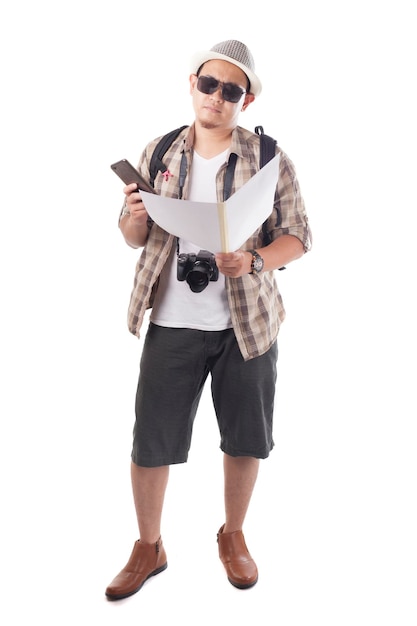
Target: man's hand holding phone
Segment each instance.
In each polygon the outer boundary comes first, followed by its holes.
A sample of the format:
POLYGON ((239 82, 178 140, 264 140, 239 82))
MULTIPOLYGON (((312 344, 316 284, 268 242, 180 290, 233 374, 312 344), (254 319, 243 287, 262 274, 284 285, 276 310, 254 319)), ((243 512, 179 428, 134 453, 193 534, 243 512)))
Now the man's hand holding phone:
POLYGON ((126 185, 123 190, 126 196, 125 206, 120 217, 119 224, 126 241, 131 246, 135 248, 143 246, 147 239, 149 233, 148 222, 148 214, 142 201, 140 193, 141 189, 152 193, 156 193, 154 189, 125 158, 112 164, 111 168, 126 185))
POLYGON ((147 225, 148 214, 142 201, 140 193, 138 189, 137 183, 132 183, 124 187, 123 191, 126 196, 126 210, 122 213, 129 215, 132 225, 139 226, 147 225))

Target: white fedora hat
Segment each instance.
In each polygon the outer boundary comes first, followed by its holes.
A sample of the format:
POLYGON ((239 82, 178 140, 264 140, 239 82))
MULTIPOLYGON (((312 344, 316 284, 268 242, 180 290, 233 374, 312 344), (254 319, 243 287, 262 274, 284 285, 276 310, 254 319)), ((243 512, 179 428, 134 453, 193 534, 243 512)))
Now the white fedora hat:
POLYGON ((208 61, 217 59, 227 61, 239 67, 247 76, 250 82, 250 93, 257 96, 261 93, 262 87, 261 82, 255 73, 255 66, 253 57, 247 46, 239 41, 235 40, 228 40, 217 44, 208 51, 199 51, 192 56, 191 63, 191 72, 196 74, 201 65, 208 61))

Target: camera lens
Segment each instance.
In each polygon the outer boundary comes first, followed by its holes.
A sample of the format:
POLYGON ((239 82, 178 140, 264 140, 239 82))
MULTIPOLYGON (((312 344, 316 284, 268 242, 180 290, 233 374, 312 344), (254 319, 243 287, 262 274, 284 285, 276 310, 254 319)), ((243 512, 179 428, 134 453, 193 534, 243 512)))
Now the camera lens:
POLYGON ((202 263, 197 261, 194 265, 192 270, 189 271, 186 278, 187 282, 194 293, 198 293, 202 291, 207 287, 211 273, 210 268, 207 267, 207 263, 202 263))

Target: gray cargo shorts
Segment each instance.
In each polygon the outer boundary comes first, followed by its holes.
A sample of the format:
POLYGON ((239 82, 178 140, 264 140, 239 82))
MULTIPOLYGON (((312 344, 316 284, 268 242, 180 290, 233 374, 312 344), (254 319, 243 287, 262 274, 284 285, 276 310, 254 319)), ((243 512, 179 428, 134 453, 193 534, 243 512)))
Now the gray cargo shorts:
POLYGON ((140 369, 136 397, 136 418, 133 434, 132 461, 138 466, 153 467, 187 462, 190 448, 194 421, 205 382, 211 374, 211 391, 220 434, 220 450, 231 456, 249 456, 262 459, 268 457, 274 445, 272 433, 278 350, 276 341, 265 354, 247 361, 241 355, 233 329, 218 331, 205 331, 182 328, 168 328, 155 325, 151 321, 146 335, 140 363, 140 369))

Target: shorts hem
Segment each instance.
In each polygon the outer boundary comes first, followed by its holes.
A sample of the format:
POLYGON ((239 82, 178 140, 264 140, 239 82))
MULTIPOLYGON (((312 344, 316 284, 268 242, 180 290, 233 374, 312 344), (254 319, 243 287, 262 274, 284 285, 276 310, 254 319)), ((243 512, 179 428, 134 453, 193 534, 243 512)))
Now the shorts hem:
POLYGON ((232 450, 225 448, 227 447, 220 446, 221 451, 231 457, 250 457, 260 459, 264 459, 268 458, 274 446, 272 444, 271 447, 263 449, 262 451, 256 450, 258 451, 252 451, 232 450))
POLYGON ((181 457, 177 457, 173 459, 166 457, 165 458, 153 459, 148 458, 144 459, 143 458, 139 459, 137 455, 132 454, 131 459, 134 464, 140 467, 159 467, 169 465, 182 464, 187 462, 189 456, 181 457))

